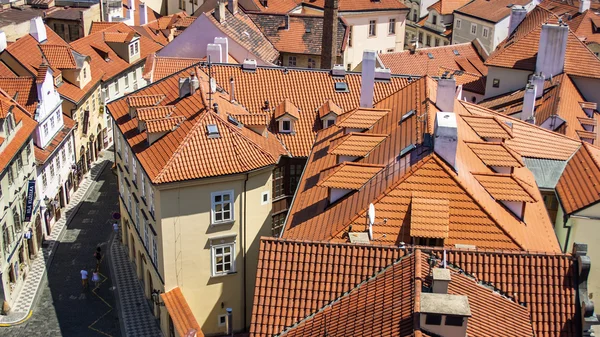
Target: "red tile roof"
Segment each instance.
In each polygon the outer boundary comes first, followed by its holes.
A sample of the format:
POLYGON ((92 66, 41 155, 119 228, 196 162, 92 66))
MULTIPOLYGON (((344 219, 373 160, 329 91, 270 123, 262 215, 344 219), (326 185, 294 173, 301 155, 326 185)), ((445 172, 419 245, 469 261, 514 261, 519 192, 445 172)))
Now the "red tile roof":
POLYGON ((160 295, 164 303, 175 328, 177 331, 179 336, 185 336, 190 330, 194 330, 197 337, 204 337, 199 324, 195 318, 192 311, 187 302, 179 286, 174 288, 160 295))
MULTIPOLYGON (((190 75, 186 70, 141 89, 133 96, 120 98, 107 106, 122 134, 126 136, 127 141, 152 182, 156 184, 246 172, 276 164, 280 155, 287 154, 274 135, 261 136, 246 128, 240 128, 227 121, 226 113, 245 114, 249 113, 242 107, 230 102, 227 94, 218 92, 212 95, 213 103, 218 103, 221 115, 207 109, 208 104, 208 78, 201 70, 196 69, 195 74, 200 80, 200 90, 179 100, 179 77, 190 75), (129 114, 130 106, 128 102, 138 106, 155 106, 174 106, 176 114, 186 119, 177 126, 160 122, 157 130, 148 131, 170 131, 149 146, 146 140, 147 131, 139 131, 137 118, 131 119, 129 114), (219 137, 209 137, 207 133, 207 125, 215 125, 219 131, 219 137)), ((152 127, 146 121, 148 129, 152 127)))
POLYGON ((17 97, 16 101, 20 105, 32 116, 34 115, 38 103, 37 90, 35 79, 31 77, 22 77, 14 78, 10 77, 8 78, 2 77, 0 80, 0 89, 4 90, 10 97, 17 97))
POLYGON ((337 126, 345 128, 362 129, 367 129, 372 127, 376 123, 389 113, 389 109, 378 109, 358 108, 345 114, 340 117, 340 121, 336 122, 337 126))
POLYGON ((413 219, 409 209, 412 198, 445 199, 449 201, 450 223, 448 237, 443 243, 447 248, 462 243, 484 248, 555 252, 559 249, 553 229, 538 191, 530 186, 535 186, 534 174, 520 164, 519 156, 546 157, 565 160, 578 148, 578 142, 527 123, 498 115, 492 111, 458 100, 455 105, 459 136, 457 155, 458 172, 421 143, 433 129, 437 108, 431 103, 438 85, 429 78, 422 78, 376 104, 376 108, 391 110, 373 125, 365 134, 389 135, 367 157, 358 159, 353 163, 383 165, 387 166, 353 192, 337 202, 329 203, 327 186, 321 183, 333 167, 338 164, 336 155, 329 153, 337 138, 343 136, 343 129, 337 124, 319 132, 289 213, 283 233, 283 238, 348 242, 347 232, 365 229, 364 217, 370 202, 378 209, 378 224, 372 227, 376 243, 394 245, 400 242, 411 242, 409 226, 413 219), (513 175, 508 178, 496 173, 488 166, 495 158, 479 149, 475 151, 469 147, 474 142, 483 142, 487 137, 506 140, 504 146, 498 147, 496 156, 516 165, 513 175), (523 200, 528 202, 523 220, 519 220, 499 202, 491 198, 490 194, 498 199, 523 200), (505 197, 492 183, 482 186, 481 172, 490 176, 489 180, 507 180, 512 188, 505 197), (556 144, 552 150, 542 144, 556 144), (406 114, 414 110, 415 114, 406 114))
MULTIPOLYGON (((329 99, 340 107, 341 111, 346 112, 359 106, 361 74, 349 73, 341 78, 331 76, 329 71, 317 70, 305 70, 264 67, 259 66, 255 72, 244 71, 240 65, 212 65, 212 73, 219 86, 228 90, 231 77, 235 79, 235 99, 251 113, 265 114, 264 105, 265 101, 269 102, 269 115, 273 114, 271 110, 286 98, 293 102, 299 109, 300 118, 294 125, 295 134, 286 134, 278 133, 277 136, 293 156, 302 157, 308 157, 315 139, 315 132, 322 128, 322 123, 315 115, 324 102, 329 99), (346 82, 348 86, 348 92, 337 92, 334 87, 335 82, 346 82)), ((375 82, 374 98, 376 102, 390 95, 409 83, 408 78, 392 76, 390 82, 375 82)), ((276 130, 275 125, 271 125, 270 130, 276 130)), ((202 69, 207 72, 207 68, 203 65, 202 69)))
POLYGON ((40 44, 39 47, 45 59, 52 68, 57 69, 76 69, 77 67, 76 63, 71 50, 70 46, 66 45, 60 45, 40 44))
POLYGON ((319 118, 322 118, 331 113, 335 114, 337 116, 341 115, 343 112, 340 107, 335 104, 331 99, 329 99, 320 107, 319 108, 319 118))
POLYGON ((447 239, 449 236, 449 225, 450 221, 449 202, 448 198, 442 199, 435 199, 423 197, 413 196, 411 203, 411 217, 410 236, 414 237, 433 238, 447 239))
POLYGON ((104 30, 115 25, 117 25, 120 23, 118 22, 108 22, 94 21, 91 23, 90 34, 93 34, 104 30))
POLYGON ((111 26, 102 31, 94 33, 79 39, 71 43, 71 47, 80 53, 91 57, 91 69, 103 72, 102 80, 107 81, 132 66, 140 62, 144 62, 146 57, 162 48, 162 46, 151 39, 144 36, 139 36, 140 52, 140 56, 138 60, 131 64, 117 55, 107 43, 106 36, 111 41, 125 41, 135 34, 135 30, 120 22, 119 24, 111 26), (97 49, 108 52, 106 56, 99 53, 97 49))
MULTIPOLYGON (((501 43, 485 62, 486 65, 491 66, 510 68, 532 71, 535 71, 537 52, 543 23, 558 24, 559 18, 548 10, 538 6, 532 10, 517 28, 514 33, 501 43)), ((568 74, 591 78, 600 78, 600 61, 585 45, 576 35, 571 29, 568 35, 564 68, 564 72, 568 74)))
POLYGON ((492 174, 488 173, 486 174, 473 174, 474 177, 495 200, 508 201, 513 201, 531 203, 535 202, 537 198, 535 194, 530 192, 519 179, 512 175, 504 174, 492 174))
POLYGON ((293 104, 290 100, 286 98, 276 107, 274 113, 273 118, 278 119, 284 116, 284 115, 288 115, 298 120, 300 116, 298 107, 293 104))
POLYGON ((377 147, 381 142, 387 138, 387 135, 379 134, 370 134, 356 133, 352 132, 336 140, 329 149, 329 153, 340 156, 365 157, 377 147))
POLYGON ((374 165, 346 162, 345 162, 331 168, 331 173, 327 175, 319 181, 319 186, 331 188, 343 189, 358 190, 385 167, 382 165, 374 165))
POLYGON ((443 15, 448 15, 453 14, 454 10, 455 10, 461 7, 470 2, 470 0, 439 0, 429 7, 427 8, 430 9, 434 9, 439 13, 443 15))
MULTIPOLYGON (((127 32, 116 32, 106 31, 104 32, 103 33, 104 37, 103 38, 104 42, 119 43, 131 42, 132 39, 136 36, 136 32, 135 31, 127 32)), ((107 28, 110 29, 111 27, 107 28)))
POLYGON ((524 165, 520 155, 511 149, 503 143, 483 142, 467 142, 467 144, 472 151, 479 157, 485 165, 499 167, 523 167, 524 165))
POLYGON ((250 337, 263 337, 276 335, 299 336, 428 336, 427 331, 422 330, 417 323, 422 295, 431 290, 431 267, 440 267, 444 255, 451 275, 447 294, 467 296, 471 313, 467 327, 468 336, 576 336, 579 328, 579 306, 575 300, 577 286, 574 280, 578 269, 577 260, 570 255, 556 254, 527 254, 491 251, 437 250, 341 244, 261 238, 254 304, 250 329, 250 337))
POLYGON ((474 0, 455 10, 458 13, 490 22, 496 23, 509 16, 511 12, 510 5, 525 5, 530 4, 531 0, 474 0))
MULTIPOLYGON (((339 0, 338 4, 340 12, 372 11, 389 10, 408 10, 407 6, 404 5, 401 1, 395 0, 381 0, 377 1, 365 0, 339 0)), ((325 0, 306 0, 302 2, 304 6, 310 7, 325 8, 325 0)))
POLYGON ((400 52, 379 54, 378 57, 386 68, 390 68, 391 72, 395 74, 406 74, 424 76, 422 75, 439 76, 439 67, 443 67, 454 70, 461 70, 482 76, 487 75, 487 67, 483 64, 484 60, 479 54, 473 43, 458 44, 428 48, 420 48, 413 52, 409 50, 400 52))
POLYGON ((556 187, 556 191, 566 214, 572 214, 600 201, 600 148, 585 143, 568 163, 556 187))

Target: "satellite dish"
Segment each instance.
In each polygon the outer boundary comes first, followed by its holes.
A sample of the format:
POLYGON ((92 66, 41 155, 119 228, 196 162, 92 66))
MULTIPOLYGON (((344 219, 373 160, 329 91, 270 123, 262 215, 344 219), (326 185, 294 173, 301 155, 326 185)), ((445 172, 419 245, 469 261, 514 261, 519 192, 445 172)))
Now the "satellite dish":
POLYGON ((371 203, 369 206, 367 214, 369 223, 371 225, 373 225, 375 221, 375 208, 373 204, 371 203))

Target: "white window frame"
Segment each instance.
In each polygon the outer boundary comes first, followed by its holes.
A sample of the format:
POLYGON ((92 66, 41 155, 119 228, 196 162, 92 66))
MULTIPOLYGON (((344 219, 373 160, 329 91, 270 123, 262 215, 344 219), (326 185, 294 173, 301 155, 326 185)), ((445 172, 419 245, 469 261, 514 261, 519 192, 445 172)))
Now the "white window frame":
POLYGON ((261 205, 269 204, 270 200, 270 193, 268 191, 261 193, 261 205), (265 199, 265 195, 266 197, 266 202, 265 199))
POLYGON ((150 250, 149 234, 148 229, 149 224, 145 221, 144 222, 144 246, 145 246, 150 250))
POLYGON ((129 74, 125 74, 127 75, 124 75, 124 85, 125 89, 128 89, 129 87, 129 74))
POLYGON ((114 91, 117 95, 120 92, 119 87, 119 79, 116 79, 114 83, 114 91))
POLYGON ((297 60, 296 56, 288 56, 288 66, 292 67, 296 67, 297 65, 297 60))
POLYGON ((218 316, 218 327, 225 327, 227 324, 227 315, 225 314, 218 316), (223 322, 220 321, 223 319, 223 322))
MULTIPOLYGON (((230 242, 232 243, 227 243, 215 245, 211 245, 211 258, 212 276, 222 276, 230 274, 235 273, 236 270, 235 265, 235 242, 230 242), (217 256, 216 249, 223 249, 227 247, 231 248, 230 249, 230 253, 228 255, 230 255, 230 259, 231 269, 228 271, 217 272, 217 261, 216 263, 217 256)), ((227 254, 222 253, 223 259, 227 254)))
POLYGON ((140 174, 141 180, 140 186, 141 190, 141 195, 144 199, 145 197, 145 175, 142 173, 140 174))
POLYGON ((477 24, 473 23, 472 22, 470 28, 470 32, 472 35, 476 35, 477 33, 477 24))
POLYGON ((376 37, 377 35, 377 21, 375 20, 369 20, 368 33, 368 37, 376 37))
POLYGON ((233 190, 225 190, 227 191, 211 192, 211 224, 216 225, 221 224, 230 223, 235 221, 234 207, 235 197, 233 190), (223 197, 225 195, 229 195, 230 201, 229 199, 230 207, 230 218, 226 219, 216 220, 216 211, 215 209, 217 205, 222 205, 226 204, 223 201, 219 202, 215 202, 215 196, 219 196, 223 197))
POLYGON ((461 19, 457 19, 456 22, 456 28, 459 29, 461 28, 461 19))
POLYGON ((152 260, 156 267, 158 268, 158 263, 157 265, 158 257, 157 238, 155 237, 153 237, 152 242, 152 260))
POLYGON ((388 31, 388 35, 396 35, 396 18, 390 18, 389 21, 388 31))
POLYGON ((291 133, 293 130, 293 124, 292 120, 288 118, 285 118, 280 121, 280 129, 279 131, 283 133, 291 133), (289 122, 289 129, 284 129, 284 122, 289 122))
POLYGON ((132 163, 132 179, 133 183, 137 185, 137 169, 136 160, 135 160, 132 155, 131 165, 132 163))
POLYGON ((482 34, 482 35, 484 38, 488 38, 489 36, 489 28, 485 27, 483 27, 482 34))

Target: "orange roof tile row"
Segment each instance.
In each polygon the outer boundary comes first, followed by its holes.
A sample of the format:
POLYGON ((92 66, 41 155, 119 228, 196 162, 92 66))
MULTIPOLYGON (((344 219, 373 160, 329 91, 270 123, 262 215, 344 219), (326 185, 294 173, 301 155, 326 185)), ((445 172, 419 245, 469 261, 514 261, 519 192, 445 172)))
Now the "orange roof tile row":
POLYGON ((197 337, 203 337, 204 335, 199 324, 196 320, 191 309, 188 304, 179 286, 174 288, 160 295, 164 303, 175 328, 180 336, 185 336, 190 330, 194 330, 197 337))
POLYGON ((477 180, 494 199, 504 201, 514 201, 530 203, 535 202, 536 198, 527 191, 518 180, 518 179, 511 175, 489 174, 472 174, 477 180))
POLYGON ((437 250, 342 244, 261 238, 254 302, 249 336, 258 337, 278 335, 295 336, 430 336, 418 322, 422 294, 431 290, 433 267, 441 268, 444 254, 451 276, 447 294, 467 296, 471 313, 467 327, 468 336, 576 336, 578 328, 575 275, 578 263, 571 255, 553 254, 541 255, 485 251, 437 250))
POLYGON ((318 109, 319 113, 319 118, 322 118, 331 113, 332 113, 337 116, 341 115, 343 112, 339 106, 334 103, 331 99, 329 99, 318 109))
POLYGON ((387 109, 378 109, 358 108, 345 114, 340 117, 340 121, 337 125, 344 128, 361 129, 367 129, 372 127, 376 123, 383 117, 388 114, 389 110, 387 109))
POLYGON ((479 137, 486 139, 499 139, 504 140, 513 138, 511 130, 508 126, 497 119, 477 116, 462 116, 463 120, 476 132, 479 137))
POLYGON ((368 134, 356 133, 352 132, 342 137, 329 149, 329 153, 340 156, 344 156, 363 157, 367 155, 385 139, 387 135, 368 134))
POLYGON ((385 167, 382 165, 373 165, 359 164, 348 162, 344 162, 333 168, 333 172, 319 182, 320 186, 331 188, 355 190, 359 189, 385 167))
POLYGON ((512 150, 503 143, 477 142, 470 142, 467 143, 469 147, 482 161, 486 166, 505 167, 523 167, 524 164, 519 154, 512 150))
POLYGON ((44 57, 47 61, 50 66, 56 69, 77 69, 76 63, 69 46, 61 45, 40 44, 39 47, 42 52, 44 57))
POLYGON ((158 81, 175 73, 190 67, 200 62, 202 59, 173 57, 164 57, 153 54, 148 56, 144 70, 144 77, 148 80, 152 82, 158 81))
POLYGON ((556 191, 566 214, 572 214, 600 201, 600 148, 585 143, 569 161, 556 187, 556 191))
POLYGON ((298 120, 300 116, 299 114, 299 110, 288 98, 284 99, 282 103, 278 105, 275 109, 273 117, 276 119, 278 119, 282 117, 287 114, 288 115, 298 120))
POLYGON ((145 121, 165 118, 169 117, 173 114, 175 110, 175 106, 170 105, 168 106, 153 106, 141 108, 136 108, 137 116, 138 120, 145 121))
POLYGON ((461 7, 456 9, 455 12, 489 22, 496 23, 511 15, 511 11, 510 7, 513 5, 526 5, 531 2, 528 0, 516 0, 518 1, 510 0, 474 0, 461 7))
POLYGON ((449 199, 435 199, 420 197, 413 197, 411 203, 411 215, 410 236, 415 237, 448 239, 449 234, 449 199))
POLYGON ((158 133, 171 131, 175 128, 179 126, 180 124, 186 120, 186 118, 181 116, 175 116, 173 117, 168 117, 159 119, 149 120, 145 120, 147 132, 152 133, 158 133))
POLYGON ((137 94, 133 95, 128 95, 126 98, 126 102, 128 106, 133 108, 144 107, 149 107, 156 106, 162 102, 166 98, 166 94, 144 95, 140 95, 137 94))

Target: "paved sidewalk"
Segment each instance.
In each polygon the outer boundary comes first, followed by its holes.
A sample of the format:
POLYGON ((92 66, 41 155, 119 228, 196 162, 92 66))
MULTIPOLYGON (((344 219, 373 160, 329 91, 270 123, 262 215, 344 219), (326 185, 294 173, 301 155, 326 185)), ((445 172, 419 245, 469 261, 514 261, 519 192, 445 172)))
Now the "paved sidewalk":
POLYGON ((53 254, 57 246, 57 242, 67 226, 72 217, 76 214, 90 187, 110 161, 108 159, 111 154, 103 150, 97 160, 83 178, 76 193, 72 197, 69 204, 63 209, 64 215, 59 221, 54 224, 51 234, 45 241, 46 245, 42 246, 42 253, 37 256, 30 266, 30 270, 15 304, 7 316, 0 316, 0 326, 8 326, 21 323, 31 316, 32 310, 39 287, 46 271, 46 267, 52 262, 53 254))
POLYGON ((116 286, 119 302, 119 315, 121 318, 124 331, 123 335, 127 337, 162 337, 163 335, 157 322, 150 310, 147 300, 144 295, 143 289, 137 277, 134 265, 129 261, 127 249, 119 243, 118 237, 114 237, 111 244, 111 252, 110 256, 112 269, 113 281, 116 286))

